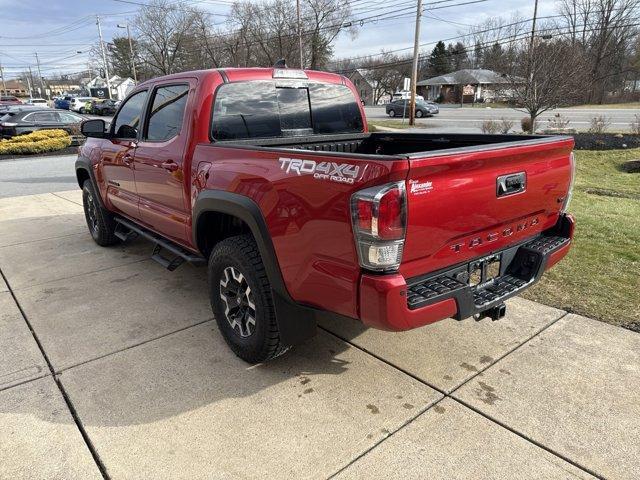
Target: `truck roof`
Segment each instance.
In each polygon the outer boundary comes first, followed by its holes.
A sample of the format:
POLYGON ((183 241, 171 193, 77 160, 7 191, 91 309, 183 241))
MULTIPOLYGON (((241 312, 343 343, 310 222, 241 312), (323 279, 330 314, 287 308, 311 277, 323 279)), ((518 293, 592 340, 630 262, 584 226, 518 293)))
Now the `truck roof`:
MULTIPOLYGON (((274 78, 274 70, 279 70, 294 72, 300 72, 300 69, 286 68, 282 69, 270 67, 270 68, 257 67, 235 68, 224 68, 190 71, 182 72, 154 78, 139 84, 144 85, 161 81, 179 79, 189 77, 201 79, 217 73, 227 78, 229 82, 256 80, 269 80, 274 78)), ((333 73, 311 70, 303 70, 309 80, 326 83, 330 83, 339 84, 344 83, 345 79, 342 75, 333 73)), ((280 77, 284 79, 290 77, 280 77)))

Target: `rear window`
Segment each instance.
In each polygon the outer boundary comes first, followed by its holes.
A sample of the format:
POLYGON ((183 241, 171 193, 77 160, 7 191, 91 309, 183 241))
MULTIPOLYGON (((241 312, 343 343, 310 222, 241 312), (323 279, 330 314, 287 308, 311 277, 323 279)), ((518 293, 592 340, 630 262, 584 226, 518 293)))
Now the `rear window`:
POLYGON ((212 128, 212 138, 222 140, 324 134, 363 132, 362 116, 354 95, 346 86, 329 84, 301 83, 282 83, 270 81, 255 81, 225 84, 218 89, 213 109, 212 128))

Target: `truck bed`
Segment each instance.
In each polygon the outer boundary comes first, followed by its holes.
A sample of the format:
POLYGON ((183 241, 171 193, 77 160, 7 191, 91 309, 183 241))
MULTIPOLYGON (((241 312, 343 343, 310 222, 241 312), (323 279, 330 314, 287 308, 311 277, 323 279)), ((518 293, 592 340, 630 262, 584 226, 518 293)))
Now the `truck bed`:
POLYGON ((449 153, 462 153, 466 151, 476 151, 551 142, 564 138, 558 136, 528 135, 447 134, 376 132, 374 133, 338 135, 316 135, 305 137, 277 138, 267 138, 227 141, 215 142, 214 144, 229 146, 245 146, 253 149, 278 150, 284 149, 305 150, 330 154, 348 155, 368 157, 374 156, 378 159, 389 157, 395 159, 424 157, 430 154, 442 154, 444 149, 449 153))

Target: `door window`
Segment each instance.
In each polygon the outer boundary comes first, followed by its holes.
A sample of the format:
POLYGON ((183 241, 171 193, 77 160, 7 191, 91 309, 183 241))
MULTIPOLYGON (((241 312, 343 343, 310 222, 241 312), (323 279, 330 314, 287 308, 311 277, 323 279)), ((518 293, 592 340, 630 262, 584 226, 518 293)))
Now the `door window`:
POLYGON ((53 112, 41 112, 37 113, 34 113, 30 121, 45 123, 57 122, 56 114, 53 112))
POLYGON ((83 119, 83 118, 73 114, 64 112, 57 112, 60 118, 60 121, 64 123, 80 123, 83 119))
POLYGON ((157 88, 154 94, 149 117, 145 139, 151 141, 166 141, 178 135, 182 126, 185 108, 188 97, 189 85, 172 85, 157 88))
POLYGON ((141 91, 128 98, 122 106, 113 123, 114 124, 113 131, 118 138, 136 138, 147 93, 146 91, 141 91))

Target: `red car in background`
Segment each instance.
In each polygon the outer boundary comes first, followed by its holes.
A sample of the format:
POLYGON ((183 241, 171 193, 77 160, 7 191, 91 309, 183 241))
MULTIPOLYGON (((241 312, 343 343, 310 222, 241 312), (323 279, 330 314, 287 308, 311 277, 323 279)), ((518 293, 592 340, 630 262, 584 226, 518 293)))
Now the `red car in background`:
POLYGON ((19 105, 24 104, 17 97, 13 96, 0 96, 0 106, 9 105, 19 105))

